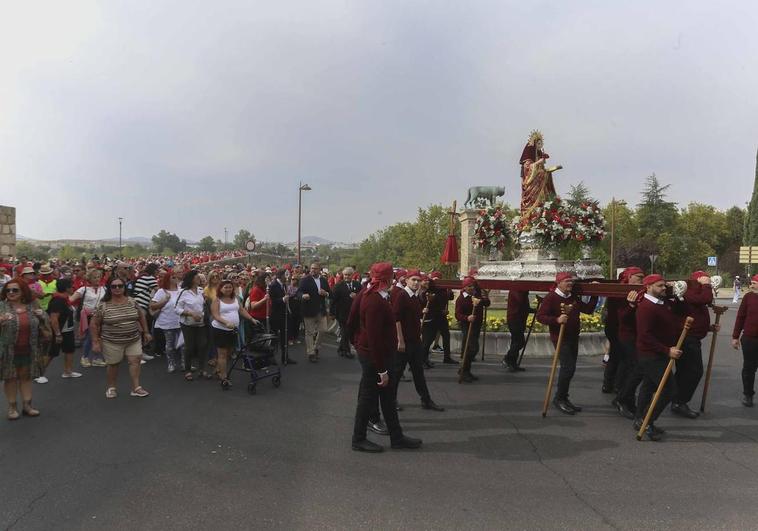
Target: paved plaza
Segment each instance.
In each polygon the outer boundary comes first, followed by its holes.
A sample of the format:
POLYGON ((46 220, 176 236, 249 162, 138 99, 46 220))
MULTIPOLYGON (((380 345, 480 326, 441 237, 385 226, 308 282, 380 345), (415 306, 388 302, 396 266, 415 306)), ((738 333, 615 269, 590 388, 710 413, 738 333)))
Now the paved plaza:
POLYGON ((143 383, 153 394, 147 399, 130 398, 125 370, 120 376, 119 398, 106 401, 103 369, 90 368, 80 380, 60 380, 60 361, 51 368, 51 383, 33 387, 41 418, 0 423, 0 455, 2 474, 0 523, 4 529, 636 529, 754 529, 758 524, 758 410, 739 405, 741 355, 727 345, 736 312, 731 304, 719 342, 708 413, 694 422, 664 414, 658 423, 669 431, 664 443, 636 442, 630 422, 620 418, 609 405, 611 397, 600 393, 602 369, 599 358, 582 358, 572 389, 572 397, 586 412, 570 418, 552 409, 545 420, 539 416, 549 360, 525 359, 526 373, 504 373, 495 354, 473 367, 482 380, 474 385, 457 385, 454 367, 440 365, 426 372, 434 400, 448 408, 444 414, 422 410, 410 382, 400 386, 401 421, 407 433, 425 440, 421 451, 391 451, 387 437, 369 436, 388 447, 384 454, 368 455, 349 450, 359 371, 357 361, 337 358, 335 346, 326 347, 317 366, 303 361, 302 348, 293 349, 299 364, 287 369, 280 389, 262 381, 255 396, 247 395, 245 374, 236 374, 232 391, 222 392, 217 382, 184 382, 179 374, 168 375, 160 358, 145 365, 143 383))

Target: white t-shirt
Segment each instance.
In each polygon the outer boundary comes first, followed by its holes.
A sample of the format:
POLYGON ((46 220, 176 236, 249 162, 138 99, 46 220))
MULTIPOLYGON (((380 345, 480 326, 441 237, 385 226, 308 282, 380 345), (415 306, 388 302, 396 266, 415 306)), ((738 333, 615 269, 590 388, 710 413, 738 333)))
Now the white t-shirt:
POLYGON ((168 294, 170 300, 164 305, 159 313, 155 317, 154 328, 169 330, 180 328, 180 324, 179 317, 174 310, 177 298, 181 290, 178 289, 173 291, 161 289, 156 292, 152 298, 152 302, 163 302, 168 294))
POLYGON ((174 308, 176 315, 179 316, 181 324, 189 326, 196 326, 200 327, 205 325, 203 321, 195 321, 191 316, 180 316, 185 311, 204 315, 204 298, 202 294, 196 291, 189 289, 180 289, 177 301, 174 308))
MULTIPOLYGON (((221 319, 228 323, 232 323, 235 328, 239 327, 240 320, 239 311, 239 303, 235 297, 232 303, 226 303, 219 299, 219 312, 221 319)), ((229 331, 231 330, 213 318, 211 325, 215 328, 222 330, 229 331)))
POLYGON ((95 308, 100 302, 106 291, 105 287, 99 285, 98 288, 82 286, 74 292, 83 298, 83 308, 88 311, 94 313, 95 308))

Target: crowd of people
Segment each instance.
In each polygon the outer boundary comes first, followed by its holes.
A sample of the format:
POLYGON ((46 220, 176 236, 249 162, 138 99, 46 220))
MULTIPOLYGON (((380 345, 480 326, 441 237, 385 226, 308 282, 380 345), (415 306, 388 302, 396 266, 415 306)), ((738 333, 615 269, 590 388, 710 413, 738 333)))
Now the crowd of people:
MULTIPOLYGON (((441 274, 394 268, 382 262, 363 275, 350 266, 333 275, 319 265, 256 268, 242 263, 227 264, 154 261, 104 263, 96 259, 77 263, 11 264, 0 271, 0 368, 8 404, 8 419, 40 415, 32 403, 32 382, 48 383, 50 360, 62 356, 62 379, 81 378, 83 368, 106 367, 106 399, 116 398, 119 365, 126 359, 131 382, 129 395, 144 398, 151 393, 140 384, 141 365, 161 356, 169 373, 181 372, 185 380, 218 379, 226 390, 231 385, 227 371, 233 351, 243 348, 257 333, 270 332, 277 336, 283 365, 295 364, 286 347, 304 341, 307 361, 317 364, 329 317, 334 319, 340 357, 351 359, 358 355, 362 370, 352 445, 355 450, 374 452, 383 449, 366 438, 367 431, 390 436, 393 447, 418 448, 422 441, 403 435, 398 416, 397 390, 407 367, 424 410, 445 411, 431 397, 424 371, 435 367, 430 358, 431 345, 441 338, 444 364, 457 364, 460 383, 477 382, 471 366, 478 353, 484 309, 491 304, 487 290, 481 289, 473 270, 463 279, 457 299, 452 290, 436 286, 441 274), (448 312, 455 297, 454 314, 463 338, 459 361, 451 356, 448 312), (80 369, 73 355, 81 344, 80 369), (22 408, 17 407, 20 392, 22 408)), ((614 394, 613 406, 638 429, 670 358, 676 359, 676 372, 663 389, 645 434, 658 441, 664 432, 654 422, 670 402, 672 413, 691 419, 699 415, 689 404, 703 376, 702 339, 720 328, 709 320, 713 296, 709 274, 698 270, 691 275, 685 293, 675 296, 664 278, 630 266, 617 279, 630 287, 626 298, 607 298, 602 309, 610 348, 602 390, 614 394), (695 319, 680 349, 675 342, 687 316, 695 319)), ((558 273, 554 286, 533 310, 528 291, 508 291, 507 321, 512 343, 502 362, 512 372, 523 371, 518 354, 524 348, 527 316, 534 311, 536 320, 548 326, 554 346, 561 342, 557 390, 552 404, 558 411, 571 416, 583 411, 568 395, 579 351, 579 314, 598 311, 598 298, 580 298, 573 293, 574 273, 558 273)), ((751 290, 743 297, 733 332, 733 347, 743 349, 743 405, 752 407, 758 353, 758 276, 751 278, 751 290)))

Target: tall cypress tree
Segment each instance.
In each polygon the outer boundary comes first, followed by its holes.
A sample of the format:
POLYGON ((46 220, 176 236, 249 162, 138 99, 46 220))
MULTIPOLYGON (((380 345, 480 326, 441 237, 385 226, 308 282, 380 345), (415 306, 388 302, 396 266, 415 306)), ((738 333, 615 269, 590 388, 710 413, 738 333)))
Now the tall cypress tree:
POLYGON ((747 246, 754 246, 758 245, 758 152, 757 150, 756 159, 756 167, 753 194, 746 213, 743 235, 743 244, 747 246))

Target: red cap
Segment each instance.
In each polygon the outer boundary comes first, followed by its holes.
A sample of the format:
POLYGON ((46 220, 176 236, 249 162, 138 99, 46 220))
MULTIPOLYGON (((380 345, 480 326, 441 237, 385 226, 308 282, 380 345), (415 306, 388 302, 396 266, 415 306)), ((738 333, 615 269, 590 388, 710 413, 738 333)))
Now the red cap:
POLYGON ((421 281, 428 281, 430 278, 428 274, 421 274, 421 281))
POLYGON ((575 278, 575 274, 572 272, 560 272, 556 274, 555 282, 558 283, 563 281, 566 280, 575 278))
POLYGON ((361 279, 360 273, 356 272, 352 275, 352 280, 355 281, 357 281, 361 279))
POLYGON ((758 282, 758 274, 751 276, 751 281, 758 282))
POLYGON ((438 271, 434 271, 429 275, 431 280, 437 280, 442 278, 442 276, 440 272, 438 271))
POLYGON ((411 269, 413 270, 408 270, 405 276, 408 278, 416 276, 416 277, 420 277, 422 276, 420 270, 416 269, 411 269))
POLYGON ((468 276, 463 279, 462 285, 462 289, 467 287, 472 286, 475 284, 475 280, 472 276, 468 276))
POLYGON ((643 281, 643 285, 647 287, 648 286, 664 280, 663 276, 659 274, 651 274, 644 277, 643 281))
POLYGON ((634 266, 630 266, 632 267, 628 267, 622 271, 619 277, 622 283, 628 283, 631 276, 639 274, 643 274, 644 276, 644 272, 641 268, 634 266))
POLYGON ((693 272, 690 277, 691 280, 695 280, 696 282, 700 277, 707 276, 705 277, 710 277, 710 275, 702 270, 698 270, 698 271, 693 272))
POLYGON ((393 270, 391 262, 380 262, 372 265, 370 270, 371 284, 382 283, 389 283, 392 279, 393 270))
POLYGON ((407 271, 404 269, 398 269, 395 273, 395 279, 399 280, 399 279, 407 277, 407 271))

